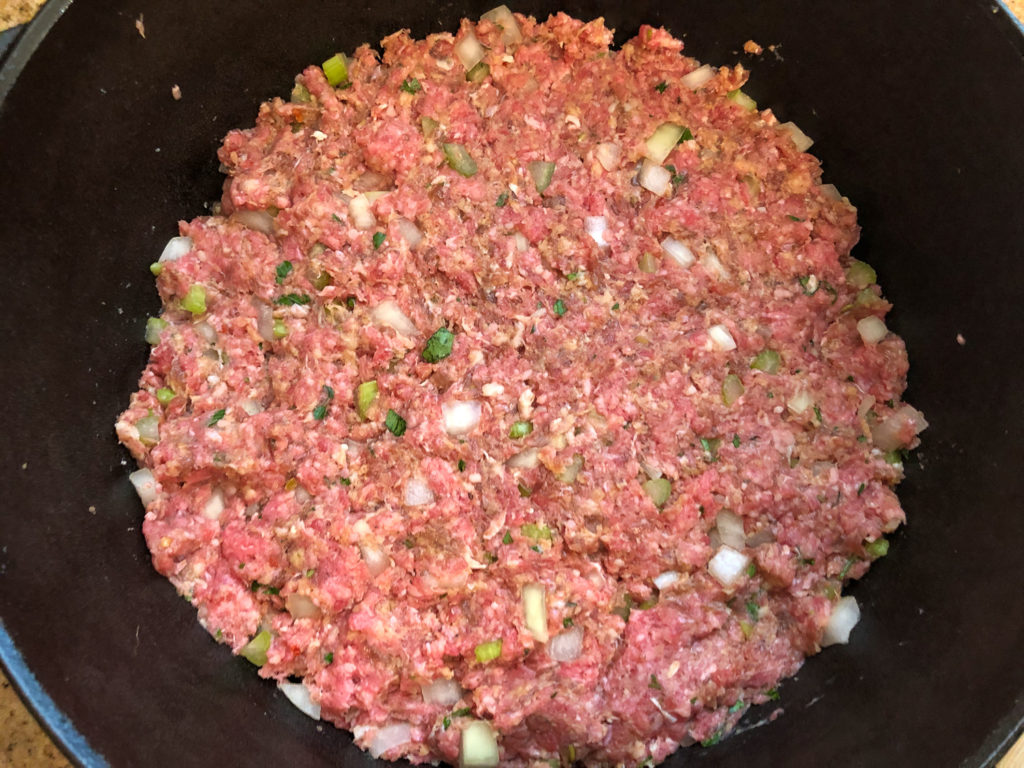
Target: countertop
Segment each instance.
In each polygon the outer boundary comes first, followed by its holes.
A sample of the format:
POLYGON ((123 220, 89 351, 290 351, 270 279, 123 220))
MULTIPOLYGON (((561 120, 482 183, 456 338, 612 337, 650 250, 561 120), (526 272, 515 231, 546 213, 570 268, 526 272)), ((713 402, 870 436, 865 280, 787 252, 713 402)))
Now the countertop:
MULTIPOLYGON (((6 678, 0 670, 0 768, 70 768, 70 764, 24 706, 6 678)), ((28 21, 43 4, 43 0, 0 0, 0 32, 28 21)), ((1024 737, 1022 737, 999 764, 998 768, 1024 768, 1024 737)), ((1018 19, 1024 20, 1024 0, 1004 0, 1018 19)))

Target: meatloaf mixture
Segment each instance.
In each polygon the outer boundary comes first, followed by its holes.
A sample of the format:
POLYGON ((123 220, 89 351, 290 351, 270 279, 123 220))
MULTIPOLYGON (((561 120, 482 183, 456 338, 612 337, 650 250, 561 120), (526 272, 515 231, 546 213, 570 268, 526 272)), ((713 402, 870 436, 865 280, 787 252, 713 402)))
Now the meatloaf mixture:
POLYGON ((908 367, 904 344, 883 323, 888 309, 871 266, 850 256, 858 235, 855 208, 822 178, 807 137, 744 94, 744 69, 700 66, 667 31, 646 26, 619 50, 601 19, 585 23, 559 13, 543 23, 502 9, 420 41, 404 31, 304 70, 289 97, 263 103, 254 127, 229 133, 219 154, 227 182, 214 214, 185 222, 153 268, 164 310, 146 326, 152 356, 116 432, 143 468, 132 476, 146 507, 144 531, 155 565, 195 607, 210 634, 255 664, 306 711, 351 731, 375 756, 478 766, 651 765, 683 745, 715 743, 823 645, 845 641, 858 612, 843 583, 863 576, 905 517, 893 490, 925 421, 901 399, 908 367))

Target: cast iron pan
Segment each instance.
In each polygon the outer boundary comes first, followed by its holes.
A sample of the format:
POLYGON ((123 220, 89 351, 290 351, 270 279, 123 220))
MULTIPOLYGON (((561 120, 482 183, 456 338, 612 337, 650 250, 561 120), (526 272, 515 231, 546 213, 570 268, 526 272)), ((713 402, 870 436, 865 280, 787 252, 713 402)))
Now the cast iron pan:
MULTIPOLYGON (((145 362, 144 319, 160 306, 147 268, 182 218, 197 216, 220 192, 215 150, 228 128, 252 124, 260 100, 289 91, 293 76, 308 64, 406 26, 418 35, 455 28, 459 15, 477 16, 498 0, 369 3, 356 1, 65 0, 49 7, 9 55, 0 80, 0 326, 0 392, 4 398, 0 516, 0 656, 13 680, 72 759, 86 766, 371 765, 345 733, 309 720, 197 625, 192 608, 151 568, 140 530, 142 508, 125 478, 131 468, 111 429, 145 362), (134 28, 144 15, 146 39, 134 28)), ((993 761, 1019 732, 1024 718, 1024 612, 1020 549, 1024 539, 1024 417, 1017 386, 1024 326, 1024 37, 1004 9, 987 1, 795 0, 563 0, 561 7, 582 18, 604 15, 622 42, 644 22, 664 25, 685 39, 690 53, 714 64, 746 63, 754 72, 748 93, 813 136, 827 175, 859 207, 865 235, 854 254, 876 266, 887 296, 896 304, 890 325, 906 339, 912 363, 909 398, 932 422, 899 490, 911 522, 854 592, 864 612, 851 644, 814 657, 781 691, 782 717, 707 749, 688 749, 668 763, 725 766, 981 766, 993 761), (779 48, 755 60, 740 52, 747 38, 779 48)), ((544 17, 559 5, 521 0, 513 8, 544 17)), ((744 721, 751 726, 770 715, 764 706, 744 721)))

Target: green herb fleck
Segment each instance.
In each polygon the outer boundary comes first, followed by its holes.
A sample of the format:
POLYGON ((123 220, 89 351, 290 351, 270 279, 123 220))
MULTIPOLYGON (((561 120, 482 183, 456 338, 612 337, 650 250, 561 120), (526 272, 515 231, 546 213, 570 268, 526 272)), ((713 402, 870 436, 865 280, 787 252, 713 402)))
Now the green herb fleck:
POLYGON ((385 426, 394 436, 399 437, 405 433, 407 426, 406 420, 395 411, 389 408, 385 418, 385 426))
POLYGON ((574 626, 574 622, 572 617, 567 616, 563 618, 562 623, 564 628, 570 628, 574 626))
POLYGON ((328 665, 333 664, 334 656, 333 652, 327 652, 323 658, 325 664, 328 665))
POLYGON ((495 203, 496 207, 503 207, 508 204, 509 196, 509 191, 503 191, 497 198, 495 203))
POLYGON ((734 433, 732 440, 732 445, 733 443, 734 448, 739 448, 741 443, 741 441, 738 435, 734 433))
POLYGON ((442 729, 447 730, 451 725, 451 718, 447 715, 442 718, 442 729))
POLYGON ((657 676, 653 672, 650 676, 650 679, 648 687, 651 689, 659 690, 659 691, 663 690, 663 687, 658 680, 657 676))
POLYGON ((513 439, 520 439, 532 433, 533 429, 532 421, 516 421, 511 426, 509 432, 509 437, 513 439))
POLYGON ((463 472, 464 471, 466 467, 466 463, 464 459, 459 459, 457 463, 458 470, 459 472, 463 472))
POLYGON ((795 222, 801 222, 805 220, 801 218, 791 214, 787 214, 787 218, 795 222))
POLYGON ((218 423, 226 414, 226 410, 222 408, 215 411, 207 422, 207 426, 211 427, 218 423))
POLYGON ((746 567, 746 572, 747 576, 753 578, 756 574, 756 565, 753 561, 746 567))
POLYGON ((337 223, 342 223, 342 219, 335 213, 331 213, 331 219, 337 223))
POLYGON ((310 304, 311 300, 309 296, 304 294, 288 293, 276 298, 274 302, 275 304, 284 306, 305 305, 310 304))
POLYGON ((532 489, 520 482, 518 485, 518 489, 520 497, 529 498, 532 494, 532 489))
POLYGON ((579 278, 579 274, 578 270, 565 275, 566 280, 570 281, 574 281, 579 278))
POLYGON ((852 566, 856 562, 856 558, 852 557, 848 558, 841 571, 839 575, 839 579, 841 580, 845 579, 848 573, 852 566))
POLYGON ((383 244, 386 238, 384 231, 379 231, 373 234, 372 241, 374 249, 379 249, 383 244))
POLYGON ((454 332, 443 326, 438 328, 428 340, 421 354, 421 358, 426 362, 431 363, 436 363, 446 358, 451 355, 453 349, 454 337, 454 332))
POLYGON ((733 714, 743 709, 745 705, 742 699, 738 699, 729 709, 729 713, 733 714))
POLYGON ((769 700, 778 700, 780 696, 778 689, 773 687, 766 692, 766 695, 769 700))
POLYGON ((464 707, 452 711, 451 715, 453 718, 469 716, 472 712, 472 709, 469 707, 464 707))
POLYGON ((705 453, 707 460, 711 463, 718 461, 718 453, 721 443, 721 438, 700 438, 699 441, 701 446, 705 453))
POLYGON ((281 285, 293 270, 293 266, 291 262, 287 260, 285 260, 276 267, 276 284, 281 285))
POLYGON ((872 559, 877 559, 887 555, 889 548, 889 541, 883 537, 873 541, 865 543, 865 550, 872 559))
POLYGON ((553 309, 556 316, 561 317, 567 312, 567 308, 565 304, 562 299, 558 299, 554 302, 553 309))
POLYGON ((684 127, 683 131, 678 142, 676 143, 681 143, 685 141, 693 140, 694 136, 691 131, 688 127, 684 127))
POLYGON ((618 302, 614 303, 612 307, 611 306, 612 311, 616 311, 620 309, 620 305, 618 302))
POLYGON ((417 78, 408 78, 404 80, 400 86, 400 90, 412 94, 419 92, 423 88, 417 78))
POLYGON ((502 539, 502 544, 508 545, 512 543, 513 539, 510 531, 506 531, 502 539))
POLYGON ((349 311, 353 311, 356 305, 357 301, 355 296, 348 296, 345 300, 345 306, 349 311))
POLYGON ((659 82, 654 88, 656 90, 660 93, 664 93, 668 87, 668 83, 664 81, 659 82))
POLYGON ((755 599, 748 599, 745 604, 746 610, 751 620, 756 622, 759 617, 759 606, 755 599))
POLYGON ((860 483, 857 489, 857 495, 859 496, 862 494, 866 487, 865 483, 861 482, 863 483, 860 483))
POLYGON ((813 408, 816 418, 820 425, 823 422, 821 411, 819 406, 816 403, 813 408))

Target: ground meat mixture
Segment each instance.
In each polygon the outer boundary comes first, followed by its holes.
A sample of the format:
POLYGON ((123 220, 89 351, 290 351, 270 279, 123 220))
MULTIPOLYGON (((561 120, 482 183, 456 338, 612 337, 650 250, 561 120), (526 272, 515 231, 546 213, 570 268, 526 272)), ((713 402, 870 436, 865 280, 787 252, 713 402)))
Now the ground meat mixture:
POLYGON ((219 154, 227 179, 217 213, 186 222, 153 268, 164 311, 146 326, 152 356, 116 432, 142 466, 132 477, 146 505, 144 532, 156 566, 196 608, 208 632, 254 663, 305 710, 349 730, 376 756, 477 766, 650 765, 692 742, 714 743, 824 644, 844 641, 857 616, 856 602, 840 596, 845 580, 862 577, 905 517, 893 489, 925 420, 901 399, 907 368, 904 344, 883 323, 888 309, 871 267, 849 255, 858 235, 854 207, 822 180, 806 136, 743 94, 744 69, 700 66, 667 31, 646 26, 617 51, 602 20, 584 23, 559 13, 543 23, 499 8, 456 32, 415 40, 405 31, 303 71, 289 99, 262 104, 255 127, 229 133, 219 154))

